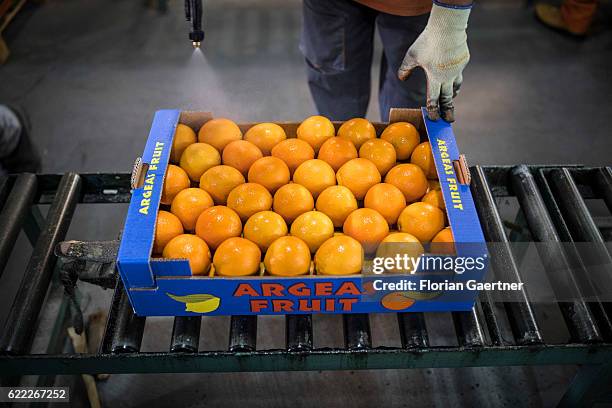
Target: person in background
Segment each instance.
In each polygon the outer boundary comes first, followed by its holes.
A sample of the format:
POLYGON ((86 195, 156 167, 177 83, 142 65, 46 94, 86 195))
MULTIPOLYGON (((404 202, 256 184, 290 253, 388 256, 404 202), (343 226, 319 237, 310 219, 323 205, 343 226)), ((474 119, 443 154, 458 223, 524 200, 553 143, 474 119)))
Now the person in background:
POLYGON ((31 127, 27 113, 23 110, 16 107, 10 107, 6 105, 0 104, 0 174, 5 174, 27 172, 36 173, 41 171, 41 159, 33 145, 30 137, 31 131, 31 127))
POLYGON ((466 31, 473 0, 434 0, 432 5, 431 0, 303 0, 303 26, 300 47, 307 65, 309 87, 319 113, 333 120, 343 120, 365 116, 370 97, 374 32, 377 27, 383 46, 379 85, 379 101, 382 121, 387 121, 390 107, 415 108, 425 105, 431 119, 436 120, 440 117, 449 122, 454 121, 453 99, 460 87, 463 79, 462 72, 470 59, 466 31))
POLYGON ((535 6, 535 14, 539 21, 549 27, 578 36, 586 35, 591 24, 597 8, 597 0, 564 0, 560 7, 545 3, 537 3, 535 6))

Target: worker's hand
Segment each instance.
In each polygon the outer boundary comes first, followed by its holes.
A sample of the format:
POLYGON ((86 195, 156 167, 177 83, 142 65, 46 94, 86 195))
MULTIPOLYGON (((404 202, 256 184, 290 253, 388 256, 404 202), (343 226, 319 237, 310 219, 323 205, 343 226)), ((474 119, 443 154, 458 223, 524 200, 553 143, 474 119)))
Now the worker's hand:
POLYGON ((467 41, 466 31, 471 5, 465 6, 446 5, 434 0, 430 16, 426 27, 409 49, 398 71, 398 75, 401 80, 405 80, 410 74, 411 70, 418 66, 425 70, 427 78, 427 109, 430 119, 437 120, 441 114, 443 119, 449 122, 454 122, 454 114, 453 99, 462 84, 462 72, 470 57, 467 41))

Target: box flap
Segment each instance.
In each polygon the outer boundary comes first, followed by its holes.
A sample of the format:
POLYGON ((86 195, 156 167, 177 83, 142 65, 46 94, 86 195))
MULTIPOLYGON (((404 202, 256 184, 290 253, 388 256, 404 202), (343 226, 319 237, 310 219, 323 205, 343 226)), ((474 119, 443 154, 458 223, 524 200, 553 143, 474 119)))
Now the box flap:
POLYGON ((161 197, 165 173, 168 163, 175 130, 181 112, 177 110, 163 110, 156 113, 142 158, 142 162, 148 165, 144 178, 144 186, 133 190, 118 254, 117 263, 124 282, 127 288, 140 287, 153 287, 156 283, 149 263, 154 237, 156 219, 161 197))
MULTIPOLYGON (((460 183, 460 179, 455 168, 455 162, 462 163, 451 124, 441 119, 433 121, 428 118, 427 111, 423 107, 422 112, 423 120, 431 145, 435 163, 439 178, 440 184, 444 186, 443 191, 444 199, 455 242, 467 244, 480 244, 485 242, 484 238, 473 200, 469 185, 460 183)), ((481 251, 485 252, 484 246, 481 251)), ((463 175, 461 179, 465 181, 463 175)))

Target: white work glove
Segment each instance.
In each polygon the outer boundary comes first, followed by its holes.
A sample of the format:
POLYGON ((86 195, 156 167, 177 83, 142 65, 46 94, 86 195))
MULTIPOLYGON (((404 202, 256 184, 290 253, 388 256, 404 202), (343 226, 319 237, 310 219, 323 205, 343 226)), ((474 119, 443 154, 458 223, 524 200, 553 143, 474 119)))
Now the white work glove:
POLYGON ((442 4, 434 1, 428 22, 424 30, 409 49, 398 71, 399 80, 404 80, 409 76, 412 69, 419 66, 425 71, 427 78, 427 109, 430 119, 437 120, 441 114, 443 119, 449 122, 454 122, 454 115, 453 98, 460 88, 462 81, 462 72, 470 58, 466 30, 471 6, 458 6, 442 4))

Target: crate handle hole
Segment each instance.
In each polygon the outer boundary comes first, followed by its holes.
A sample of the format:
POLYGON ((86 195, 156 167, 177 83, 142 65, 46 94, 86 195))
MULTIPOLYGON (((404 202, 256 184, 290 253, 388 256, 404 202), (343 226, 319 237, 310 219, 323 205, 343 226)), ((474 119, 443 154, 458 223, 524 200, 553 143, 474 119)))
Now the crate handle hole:
POLYGON ((453 160, 453 165, 459 184, 469 185, 471 181, 471 174, 466 160, 465 155, 461 154, 458 160, 453 160))

